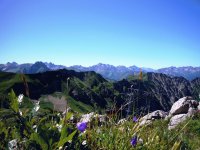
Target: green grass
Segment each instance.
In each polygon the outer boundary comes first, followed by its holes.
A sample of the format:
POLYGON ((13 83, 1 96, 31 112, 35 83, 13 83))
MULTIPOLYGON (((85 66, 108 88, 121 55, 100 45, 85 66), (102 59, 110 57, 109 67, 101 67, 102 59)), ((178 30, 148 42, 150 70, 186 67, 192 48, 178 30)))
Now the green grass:
MULTIPOLYGON (((59 143, 63 143, 64 146, 68 146, 72 149, 93 150, 129 150, 133 149, 140 150, 172 150, 187 149, 191 150, 200 148, 199 142, 200 140, 200 113, 197 113, 194 117, 189 119, 182 123, 172 130, 168 130, 168 126, 169 120, 157 120, 147 126, 139 126, 139 122, 133 122, 131 116, 124 124, 118 124, 117 116, 113 116, 107 119, 106 122, 99 124, 95 116, 90 123, 89 122, 85 133, 80 133, 76 128, 76 122, 74 122, 63 120, 63 118, 70 118, 74 112, 69 112, 66 117, 60 118, 57 114, 58 112, 53 112, 52 104, 42 101, 40 103, 40 109, 35 113, 31 113, 34 105, 28 98, 24 98, 22 104, 18 107, 23 112, 23 116, 20 116, 18 112, 13 108, 18 106, 10 105, 12 109, 0 109, 0 118, 1 120, 0 125, 1 129, 0 134, 0 149, 6 149, 7 142, 16 138, 21 142, 26 135, 27 140, 24 145, 22 141, 21 143, 24 147, 28 148, 28 146, 32 147, 36 147, 39 149, 46 147, 45 149, 58 149, 59 143), (130 142, 132 138, 137 135, 138 143, 133 147, 130 142), (63 127, 61 132, 58 131, 56 125, 62 123, 63 127), (36 132, 32 128, 33 124, 38 126, 38 131, 36 132), (82 147, 81 143, 86 140, 87 145, 82 147), (72 140, 70 144, 68 138, 72 140)), ((94 109, 80 102, 76 101, 69 96, 66 96, 67 100, 73 111, 76 110, 81 111, 74 116, 80 116, 82 113, 94 111, 94 109)), ((59 92, 54 94, 60 96, 59 92)), ((16 101, 16 98, 12 99, 16 101)))
MULTIPOLYGON (((131 75, 127 77, 127 79, 128 81, 139 80, 139 74, 135 74, 137 75, 131 75)), ((148 77, 146 73, 143 73, 142 77, 143 75, 143 81, 148 81, 148 77)))
MULTIPOLYGON (((19 83, 23 83, 22 79, 21 78, 21 74, 17 74, 5 73, 0 73, 0 78, 4 79, 1 81, 0 82, 0 93, 4 93, 9 89, 15 85, 13 84, 19 83)), ((26 78, 26 82, 30 83, 34 81, 32 80, 31 80, 27 75, 26 78)))
MULTIPOLYGON (((56 92, 50 95, 56 98, 57 96, 60 99, 63 95, 66 99, 68 107, 72 108, 72 110, 80 113, 87 113, 95 110, 94 109, 91 105, 88 105, 80 101, 78 101, 74 99, 70 96, 62 93, 60 92, 56 92)), ((47 95, 42 95, 39 100, 41 101, 42 107, 51 108, 53 109, 53 104, 50 102, 45 102, 47 99, 47 95)))
POLYGON ((199 143, 200 139, 200 114, 192 119, 187 120, 181 124, 176 128, 172 130, 168 130, 168 121, 164 120, 160 120, 154 121, 151 125, 139 127, 137 123, 132 122, 131 120, 127 122, 122 125, 117 125, 112 122, 108 123, 102 127, 97 127, 90 130, 88 134, 90 138, 88 140, 90 149, 110 149, 115 150, 113 149, 122 150, 134 149, 157 150, 165 150, 172 149, 172 147, 179 149, 199 149, 200 147, 199 143), (139 141, 136 147, 132 147, 130 143, 131 138, 135 135, 139 136, 138 139, 142 139, 143 141, 141 144, 139 141))
POLYGON ((67 99, 67 103, 68 103, 70 108, 72 108, 72 110, 82 113, 87 113, 95 110, 94 109, 92 106, 88 105, 85 104, 80 101, 76 101, 76 100, 69 96, 67 96, 66 99, 67 99))

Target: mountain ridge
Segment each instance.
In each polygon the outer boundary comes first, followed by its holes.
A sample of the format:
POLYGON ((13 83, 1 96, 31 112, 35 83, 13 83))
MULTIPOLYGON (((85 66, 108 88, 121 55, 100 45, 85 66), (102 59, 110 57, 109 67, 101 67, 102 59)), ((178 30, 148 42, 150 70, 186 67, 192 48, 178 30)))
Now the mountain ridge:
POLYGON ((145 73, 149 72, 160 73, 166 74, 170 76, 181 76, 191 81, 192 80, 198 77, 200 77, 200 67, 184 66, 186 67, 175 67, 173 66, 159 69, 155 69, 142 67, 138 67, 134 65, 128 67, 121 65, 116 66, 108 64, 98 63, 98 64, 87 67, 85 67, 81 65, 75 65, 67 67, 68 66, 60 65, 56 65, 50 62, 36 62, 33 64, 29 63, 21 64, 17 64, 16 62, 12 62, 12 63, 8 62, 7 64, 0 64, 0 71, 8 72, 21 73, 31 74, 48 71, 53 70, 65 69, 79 71, 77 72, 90 71, 95 71, 95 72, 100 74, 105 78, 108 80, 118 81, 126 78, 131 75, 136 74, 137 74, 141 71, 145 73))
MULTIPOLYGON (((170 109, 173 103, 182 97, 187 96, 192 96, 195 98, 197 98, 200 92, 200 78, 190 81, 182 77, 171 77, 164 74, 158 73, 151 73, 143 74, 143 80, 135 78, 129 79, 125 79, 118 81, 114 82, 110 82, 106 80, 99 74, 93 71, 85 72, 77 72, 72 70, 60 69, 62 70, 51 71, 47 71, 43 73, 31 74, 20 74, 12 73, 0 72, 0 80, 1 84, 0 89, 0 94, 6 95, 12 88, 15 91, 17 95, 22 94, 27 95, 25 86, 27 83, 29 91, 29 95, 31 99, 40 99, 45 95, 54 95, 55 92, 59 92, 70 100, 69 102, 78 103, 83 103, 83 104, 94 108, 98 107, 101 109, 106 109, 115 104, 118 108, 132 100, 132 104, 137 108, 136 112, 145 112, 157 110, 159 109, 167 111, 170 109), (21 80, 23 75, 26 80, 21 80)), ((126 113, 127 109, 124 109, 123 112, 126 113)), ((81 107, 80 105, 75 107, 81 107)))

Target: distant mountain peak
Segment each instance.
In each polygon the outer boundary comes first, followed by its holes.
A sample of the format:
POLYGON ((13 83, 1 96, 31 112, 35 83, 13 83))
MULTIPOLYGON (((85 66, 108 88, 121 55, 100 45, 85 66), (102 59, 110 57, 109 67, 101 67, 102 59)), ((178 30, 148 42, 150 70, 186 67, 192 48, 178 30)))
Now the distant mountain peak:
POLYGON ((38 61, 33 64, 18 64, 15 62, 9 62, 5 64, 1 64, 0 67, 0 71, 9 72, 31 73, 45 72, 46 71, 64 69, 74 70, 80 72, 91 71, 95 71, 95 72, 100 74, 105 78, 111 80, 120 80, 126 78, 131 75, 139 73, 142 70, 143 73, 150 72, 161 73, 166 74, 170 76, 176 76, 181 77, 181 76, 189 80, 192 80, 198 77, 200 77, 200 67, 194 67, 190 66, 178 67, 172 66, 155 70, 156 69, 142 67, 138 67, 134 65, 127 67, 122 65, 116 66, 108 64, 99 63, 95 65, 87 67, 85 67, 81 65, 76 65, 68 67, 61 65, 55 65, 55 64, 51 62, 46 62, 38 61))
POLYGON ((6 66, 7 65, 19 65, 15 62, 7 62, 6 66))

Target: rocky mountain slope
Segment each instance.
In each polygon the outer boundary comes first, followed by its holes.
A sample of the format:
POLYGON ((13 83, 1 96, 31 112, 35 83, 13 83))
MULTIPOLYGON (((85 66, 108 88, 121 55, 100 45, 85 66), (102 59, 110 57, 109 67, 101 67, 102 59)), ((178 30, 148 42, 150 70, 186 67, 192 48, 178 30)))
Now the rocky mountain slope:
POLYGON ((43 73, 22 75, 20 74, 0 72, 0 95, 6 95, 12 88, 16 93, 18 95, 22 93, 28 96, 33 99, 38 99, 45 95, 51 95, 58 92, 67 97, 75 103, 78 108, 80 103, 94 108, 105 109, 110 109, 115 103, 117 108, 119 108, 123 105, 126 105, 123 109, 124 114, 132 112, 133 105, 136 109, 133 111, 140 112, 146 112, 153 111, 159 109, 167 111, 171 108, 172 104, 180 98, 185 96, 189 96, 198 97, 200 90, 200 79, 196 79, 191 82, 182 77, 170 77, 166 75, 157 73, 150 73, 144 74, 143 80, 138 80, 137 76, 131 79, 124 79, 120 81, 116 82, 109 82, 100 75, 93 72, 76 72, 71 70, 67 70, 63 70, 53 71, 48 71, 43 73), (26 94, 28 89, 28 95, 26 94))
POLYGON ((145 81, 135 80, 124 80, 114 83, 115 88, 121 93, 130 93, 128 98, 134 101, 135 101, 137 108, 141 108, 145 106, 145 109, 149 108, 150 111, 157 109, 168 111, 174 102, 178 100, 180 98, 186 96, 191 96, 198 97, 197 93, 199 93, 200 92, 199 88, 198 88, 200 84, 199 79, 192 81, 191 82, 182 77, 171 77, 164 74, 156 73, 147 73, 145 79, 145 81))

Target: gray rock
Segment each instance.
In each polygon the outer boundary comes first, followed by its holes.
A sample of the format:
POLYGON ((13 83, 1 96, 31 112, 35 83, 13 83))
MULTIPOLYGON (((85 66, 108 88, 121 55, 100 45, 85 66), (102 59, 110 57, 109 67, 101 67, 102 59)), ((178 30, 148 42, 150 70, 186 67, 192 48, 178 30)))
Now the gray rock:
POLYGON ((188 117, 192 117, 195 113, 197 113, 198 110, 194 108, 190 107, 187 114, 188 117))
POLYGON ((171 118, 169 123, 168 128, 169 130, 173 129, 180 123, 184 121, 188 118, 193 116, 198 110, 199 106, 199 102, 195 101, 197 100, 192 100, 192 97, 184 97, 178 100, 178 101, 174 103, 169 113, 169 117, 168 115, 165 119, 167 119, 171 118))
POLYGON ((191 99, 193 98, 188 96, 186 97, 184 97, 180 99, 173 104, 169 113, 170 116, 173 116, 179 114, 187 114, 190 107, 193 108, 197 108, 198 104, 199 105, 197 101, 191 99))
POLYGON ((197 108, 199 112, 200 110, 200 101, 198 106, 197 108))
POLYGON ((173 129, 180 123, 184 121, 188 118, 188 115, 186 114, 179 114, 174 116, 170 119, 170 121, 168 127, 169 130, 173 129))
POLYGON ((146 115, 140 119, 140 124, 139 125, 141 126, 151 124, 152 122, 153 121, 157 119, 164 119, 167 115, 167 113, 161 110, 156 110, 158 111, 155 111, 146 115))

